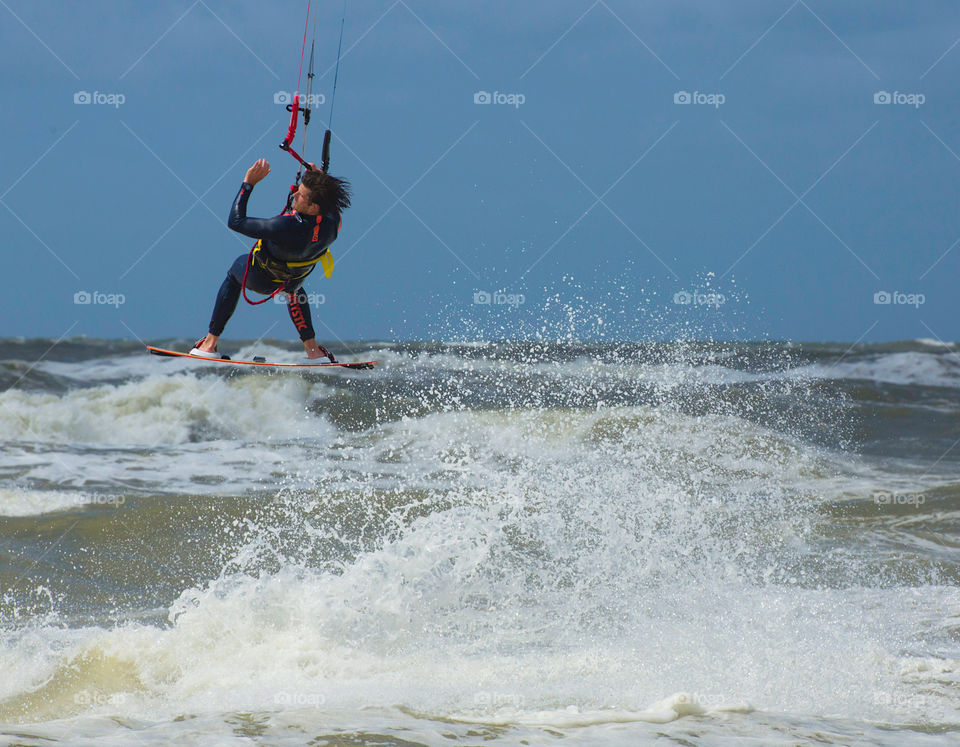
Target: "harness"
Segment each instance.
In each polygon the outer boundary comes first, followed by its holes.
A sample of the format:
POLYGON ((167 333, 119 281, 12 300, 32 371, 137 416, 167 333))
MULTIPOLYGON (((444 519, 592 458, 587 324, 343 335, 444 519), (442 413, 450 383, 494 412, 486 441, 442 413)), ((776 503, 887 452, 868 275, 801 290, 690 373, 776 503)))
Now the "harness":
MULTIPOLYGON (((280 260, 272 256, 262 243, 262 239, 258 239, 249 253, 241 286, 243 297, 250 305, 258 305, 271 299, 291 283, 307 277, 315 268, 316 264, 321 263, 325 277, 330 278, 334 268, 334 261, 329 247, 325 247, 316 258, 297 262, 280 260), (253 266, 269 275, 272 282, 278 285, 265 299, 257 301, 250 300, 246 293, 246 283, 250 266, 253 266)), ((317 238, 322 217, 317 215, 313 237, 317 238)))
POLYGON ((310 274, 317 263, 321 262, 324 253, 330 251, 326 248, 321 255, 314 259, 301 262, 288 262, 277 260, 269 255, 262 247, 262 243, 258 240, 251 251, 250 262, 254 267, 265 271, 272 276, 273 282, 286 283, 303 278, 310 274), (311 268, 303 272, 299 272, 299 268, 311 268))

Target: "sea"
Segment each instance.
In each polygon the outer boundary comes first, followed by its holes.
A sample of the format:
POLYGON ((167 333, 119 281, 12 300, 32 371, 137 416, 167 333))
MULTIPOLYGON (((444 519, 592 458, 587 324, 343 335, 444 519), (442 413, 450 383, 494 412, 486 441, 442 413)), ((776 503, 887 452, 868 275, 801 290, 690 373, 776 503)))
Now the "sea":
MULTIPOLYGON (((262 370, 151 356, 138 341, 65 339, 0 339, 0 745, 950 745, 960 743, 960 346, 927 339, 879 344, 691 341, 597 344, 571 341, 405 343, 370 341, 331 345, 341 360, 379 360, 375 369, 262 370)), ((233 356, 293 363, 302 357, 289 342, 268 340, 232 343, 233 356)), ((151 344, 183 349, 191 340, 162 339, 151 344)))

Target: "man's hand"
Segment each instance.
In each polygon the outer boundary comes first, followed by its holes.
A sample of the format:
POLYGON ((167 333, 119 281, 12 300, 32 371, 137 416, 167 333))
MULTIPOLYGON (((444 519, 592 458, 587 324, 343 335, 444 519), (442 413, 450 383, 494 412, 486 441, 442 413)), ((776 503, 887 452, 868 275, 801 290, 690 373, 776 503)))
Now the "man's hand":
POLYGON ((244 181, 252 186, 256 184, 264 178, 270 173, 270 163, 265 159, 259 159, 247 170, 244 181))

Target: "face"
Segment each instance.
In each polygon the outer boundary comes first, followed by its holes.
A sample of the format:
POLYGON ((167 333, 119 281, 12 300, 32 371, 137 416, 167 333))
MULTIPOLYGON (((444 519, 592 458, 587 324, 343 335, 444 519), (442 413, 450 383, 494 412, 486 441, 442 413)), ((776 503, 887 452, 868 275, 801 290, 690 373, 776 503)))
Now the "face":
POLYGON ((311 202, 309 196, 309 190, 302 184, 300 184, 292 202, 293 209, 302 213, 315 215, 319 213, 319 206, 311 202))

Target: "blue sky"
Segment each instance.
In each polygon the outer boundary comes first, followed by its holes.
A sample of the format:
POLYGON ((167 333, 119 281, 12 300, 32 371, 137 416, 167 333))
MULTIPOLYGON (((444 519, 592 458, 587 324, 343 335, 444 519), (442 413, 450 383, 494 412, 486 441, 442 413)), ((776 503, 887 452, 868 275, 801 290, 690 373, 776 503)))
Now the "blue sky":
MULTIPOLYGON (((308 280, 320 339, 461 339, 530 336, 618 339, 696 337, 869 341, 914 338, 957 339, 954 279, 960 269, 960 104, 951 84, 960 74, 960 9, 952 2, 827 2, 823 0, 748 0, 730 3, 612 0, 492 2, 465 6, 433 0, 348 1, 330 172, 351 179, 356 197, 334 246, 335 276, 308 280)), ((80 335, 140 339, 201 336, 226 268, 249 244, 225 228, 227 212, 247 166, 258 157, 270 158, 274 170, 250 198, 251 215, 274 215, 282 205, 297 164, 278 149, 288 118, 274 95, 295 89, 306 2, 55 2, 0 0, 1 122, 0 217, 7 279, 0 337, 80 335), (74 303, 81 292, 100 293, 89 305, 74 303), (74 103, 84 91, 103 103, 74 103)), ((320 2, 315 92, 327 97, 315 113, 306 155, 316 160, 329 105, 342 2, 320 2)), ((282 306, 241 304, 225 337, 297 339, 282 306)))

